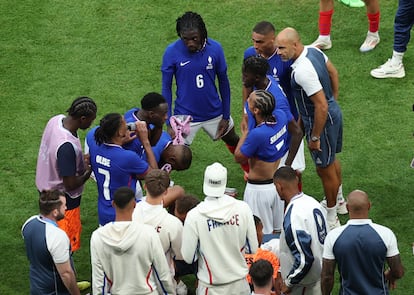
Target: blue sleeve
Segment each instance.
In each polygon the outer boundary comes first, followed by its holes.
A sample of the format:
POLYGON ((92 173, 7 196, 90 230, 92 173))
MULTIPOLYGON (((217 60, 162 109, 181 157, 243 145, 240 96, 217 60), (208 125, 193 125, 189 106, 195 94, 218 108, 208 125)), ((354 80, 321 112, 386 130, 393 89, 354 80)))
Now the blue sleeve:
POLYGON ((240 148, 241 153, 246 157, 248 158, 252 158, 256 153, 259 145, 261 141, 260 140, 255 137, 257 137, 256 135, 255 128, 248 133, 248 134, 243 144, 240 148))
POLYGON ((223 114, 223 119, 228 120, 230 117, 230 87, 229 80, 227 74, 227 72, 217 73, 218 78, 220 95, 222 100, 223 114))
MULTIPOLYGON (((172 114, 172 82, 175 71, 175 68, 171 58, 170 57, 170 47, 167 47, 167 48, 164 54, 161 68, 162 74, 162 94, 163 96, 166 100, 168 104, 168 118, 170 118, 172 114)), ((167 120, 165 124, 169 125, 169 120, 167 120)))
POLYGON ((217 67, 218 71, 217 73, 219 88, 220 96, 221 96, 223 111, 222 109, 223 119, 229 120, 230 116, 230 100, 231 96, 230 85, 227 73, 227 66, 224 55, 224 52, 221 46, 222 45, 219 45, 218 54, 218 63, 217 67))
POLYGON ((70 142, 66 142, 60 146, 57 152, 57 164, 59 172, 60 177, 71 176, 75 176, 76 174, 76 154, 73 146, 70 142))

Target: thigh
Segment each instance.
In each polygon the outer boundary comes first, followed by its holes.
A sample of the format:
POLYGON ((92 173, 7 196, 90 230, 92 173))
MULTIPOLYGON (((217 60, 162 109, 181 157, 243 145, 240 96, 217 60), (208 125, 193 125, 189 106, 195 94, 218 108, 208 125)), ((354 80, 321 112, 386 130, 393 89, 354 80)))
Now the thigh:
MULTIPOLYGON (((220 115, 220 116, 204 122, 202 127, 204 131, 208 134, 211 139, 215 140, 219 124, 222 119, 222 115, 220 115)), ((230 116, 228 128, 227 129, 222 136, 223 140, 227 137, 232 130, 234 131, 234 122, 232 118, 230 116)))

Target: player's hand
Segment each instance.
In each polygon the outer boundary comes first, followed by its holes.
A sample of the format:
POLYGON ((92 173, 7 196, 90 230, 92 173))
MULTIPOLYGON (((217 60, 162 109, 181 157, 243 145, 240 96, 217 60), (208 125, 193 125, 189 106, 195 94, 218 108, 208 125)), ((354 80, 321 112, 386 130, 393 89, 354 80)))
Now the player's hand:
POLYGON ((316 151, 318 152, 322 151, 320 147, 320 140, 313 142, 315 141, 309 140, 308 143, 308 147, 310 150, 311 151, 316 151))
POLYGON ((214 140, 217 140, 221 138, 225 133, 228 129, 229 125, 229 120, 221 119, 221 120, 218 125, 218 126, 214 140))
POLYGON ((146 122, 144 121, 137 121, 136 123, 136 127, 137 127, 135 132, 136 136, 140 141, 142 144, 149 143, 148 131, 146 122))
POLYGON ((387 269, 384 273, 385 280, 386 280, 388 284, 388 288, 391 290, 393 290, 397 287, 396 282, 396 280, 392 278, 390 271, 390 269, 387 269))
POLYGON ((89 167, 90 165, 90 154, 84 154, 84 163, 85 167, 89 167))
POLYGON ((284 282, 283 281, 281 292, 281 294, 289 294, 291 293, 291 289, 289 287, 288 288, 284 282))
POLYGON ((171 137, 173 140, 176 136, 175 131, 173 129, 170 125, 167 125, 167 131, 168 133, 171 137))

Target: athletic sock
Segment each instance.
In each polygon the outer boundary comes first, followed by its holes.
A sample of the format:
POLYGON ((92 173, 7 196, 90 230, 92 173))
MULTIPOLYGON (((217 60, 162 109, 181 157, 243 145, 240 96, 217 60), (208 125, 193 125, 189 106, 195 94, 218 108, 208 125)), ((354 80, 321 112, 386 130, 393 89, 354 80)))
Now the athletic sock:
POLYGON ((394 65, 398 65, 402 64, 403 60, 404 52, 398 52, 394 50, 393 49, 393 54, 391 60, 392 64, 394 65))
POLYGON ((337 203, 339 203, 339 202, 344 200, 343 195, 342 189, 342 185, 341 183, 338 189, 337 198, 337 203))
POLYGON ((332 222, 336 221, 337 215, 336 206, 337 208, 336 204, 334 207, 326 208, 327 212, 327 220, 328 222, 332 222))
POLYGON ((334 10, 332 9, 333 10, 325 11, 320 11, 319 14, 319 34, 322 36, 330 36, 331 26, 332 17, 334 10))
POLYGON ((379 28, 380 14, 380 12, 378 12, 373 14, 367 13, 367 15, 369 23, 369 32, 374 33, 378 32, 379 28))

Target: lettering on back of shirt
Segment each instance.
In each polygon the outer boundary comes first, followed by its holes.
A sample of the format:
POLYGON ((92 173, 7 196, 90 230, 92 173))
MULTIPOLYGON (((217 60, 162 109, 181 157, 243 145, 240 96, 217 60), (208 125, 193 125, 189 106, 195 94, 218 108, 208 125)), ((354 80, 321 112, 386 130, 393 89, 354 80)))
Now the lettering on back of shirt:
POLYGON ((98 155, 96 155, 96 161, 97 163, 102 165, 106 167, 111 167, 110 163, 111 161, 111 160, 102 156, 98 155))
POLYGON ((216 228, 227 225, 232 225, 239 226, 239 214, 236 214, 230 218, 230 220, 224 223, 219 222, 213 219, 207 219, 207 226, 209 231, 210 231, 216 228))
POLYGON ((276 134, 271 137, 270 138, 270 144, 274 144, 275 142, 287 132, 287 128, 285 124, 282 129, 277 132, 276 134))

